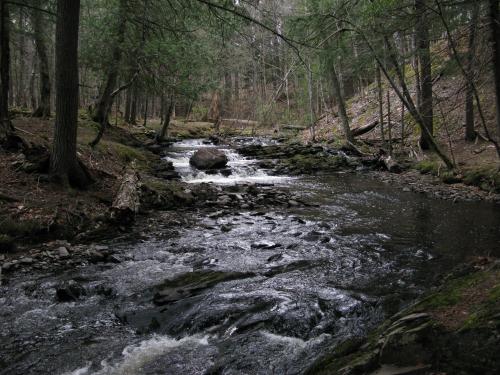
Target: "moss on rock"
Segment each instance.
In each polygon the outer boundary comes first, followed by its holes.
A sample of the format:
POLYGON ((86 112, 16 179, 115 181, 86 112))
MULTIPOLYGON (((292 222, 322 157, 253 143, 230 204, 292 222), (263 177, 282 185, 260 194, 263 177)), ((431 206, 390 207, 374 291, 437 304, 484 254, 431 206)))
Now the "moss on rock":
POLYGON ((457 270, 445 278, 441 287, 386 321, 367 338, 361 346, 358 342, 354 351, 344 351, 341 344, 329 354, 311 364, 308 374, 367 374, 385 366, 400 368, 407 368, 423 366, 435 372, 444 372, 452 374, 500 374, 500 357, 497 352, 500 347, 500 260, 480 259, 457 270))

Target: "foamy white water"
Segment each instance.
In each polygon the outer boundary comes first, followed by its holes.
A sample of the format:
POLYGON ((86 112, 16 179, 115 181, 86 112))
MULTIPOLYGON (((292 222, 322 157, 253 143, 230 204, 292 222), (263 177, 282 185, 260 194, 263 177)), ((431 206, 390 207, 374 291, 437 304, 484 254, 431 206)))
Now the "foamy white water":
POLYGON ((232 185, 240 183, 284 183, 292 179, 291 177, 277 176, 271 176, 267 172, 256 165, 257 161, 252 159, 248 159, 240 155, 236 151, 227 148, 219 147, 219 149, 225 153, 228 158, 228 163, 225 173, 230 170, 230 174, 218 172, 214 174, 210 174, 195 168, 190 165, 189 160, 196 151, 201 148, 212 147, 217 147, 209 144, 202 140, 188 140, 176 143, 172 146, 172 150, 165 159, 171 162, 175 168, 180 174, 183 181, 189 183, 195 184, 204 183, 211 183, 223 185, 232 185))
POLYGON ((185 346, 192 348, 198 346, 208 346, 208 336, 190 336, 177 340, 167 336, 156 336, 148 340, 142 341, 141 344, 128 346, 122 351, 122 359, 117 363, 109 363, 104 360, 101 363, 101 369, 95 372, 91 372, 91 364, 87 364, 85 367, 77 369, 63 375, 136 375, 140 373, 143 366, 166 354, 173 349, 185 346))

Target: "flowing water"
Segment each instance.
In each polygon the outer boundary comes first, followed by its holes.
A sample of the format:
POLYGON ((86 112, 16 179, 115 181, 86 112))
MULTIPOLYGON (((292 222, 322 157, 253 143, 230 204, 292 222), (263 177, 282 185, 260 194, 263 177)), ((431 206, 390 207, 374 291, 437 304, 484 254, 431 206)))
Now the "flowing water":
POLYGON ((319 356, 346 338, 362 336, 377 323, 420 294, 439 276, 470 255, 500 255, 500 211, 496 205, 481 203, 454 203, 429 199, 417 194, 403 192, 357 174, 338 174, 327 177, 290 179, 271 176, 231 150, 225 149, 231 161, 232 176, 202 174, 190 168, 188 158, 198 147, 214 147, 199 140, 174 145, 168 157, 189 183, 208 182, 227 184, 256 182, 276 185, 303 194, 304 199, 316 206, 269 210, 243 210, 239 212, 201 216, 196 225, 181 230, 178 237, 159 236, 131 243, 112 243, 123 261, 118 264, 87 265, 61 274, 39 273, 12 277, 7 285, 0 288, 0 374, 278 374, 300 374, 319 356), (169 285, 165 280, 211 277, 217 281, 191 291, 175 291, 185 296, 169 303, 158 303, 157 295, 169 285), (87 289, 87 296, 77 302, 55 303, 55 288, 61 280, 75 279, 87 289))

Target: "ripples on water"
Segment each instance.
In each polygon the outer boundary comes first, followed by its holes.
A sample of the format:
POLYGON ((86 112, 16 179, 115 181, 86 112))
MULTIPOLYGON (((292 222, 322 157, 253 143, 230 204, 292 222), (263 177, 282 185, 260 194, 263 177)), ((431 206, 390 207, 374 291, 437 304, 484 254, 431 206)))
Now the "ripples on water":
MULTIPOLYGON (((168 239, 153 238, 134 244, 126 243, 114 244, 123 261, 119 264, 86 266, 57 275, 38 273, 13 277, 9 285, 0 288, 0 374, 72 374, 76 375, 147 374, 300 374, 316 358, 338 342, 350 337, 362 336, 375 324, 421 293, 440 275, 468 256, 478 254, 498 255, 500 214, 497 206, 479 203, 459 203, 431 200, 412 193, 404 193, 358 175, 340 174, 329 177, 278 181, 287 188, 302 193, 305 199, 320 206, 272 210, 243 211, 219 217, 201 217, 197 225, 180 231, 179 237, 168 239), (152 302, 154 293, 164 281, 193 271, 235 273, 240 276, 195 292, 190 297, 158 307, 152 302), (65 279, 76 279, 85 286, 89 295, 81 301, 63 304, 54 303, 56 284, 65 279), (222 225, 231 228, 229 232, 220 231, 222 225)), ((221 182, 222 176, 206 176, 192 170, 186 158, 193 148, 210 146, 198 142, 176 145, 170 157, 186 179, 221 182)), ((250 176, 270 183, 268 174, 228 149, 236 182, 248 181, 250 176)))

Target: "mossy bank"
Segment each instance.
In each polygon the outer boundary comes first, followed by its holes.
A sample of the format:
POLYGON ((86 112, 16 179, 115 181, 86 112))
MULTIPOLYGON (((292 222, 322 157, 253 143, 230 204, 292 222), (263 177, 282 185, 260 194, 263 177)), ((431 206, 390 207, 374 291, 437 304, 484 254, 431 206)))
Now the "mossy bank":
POLYGON ((311 365, 307 374, 433 374, 500 374, 500 261, 482 258, 462 266, 443 279, 442 285, 409 307, 387 320, 367 338, 350 340, 334 348, 331 352, 311 365))

